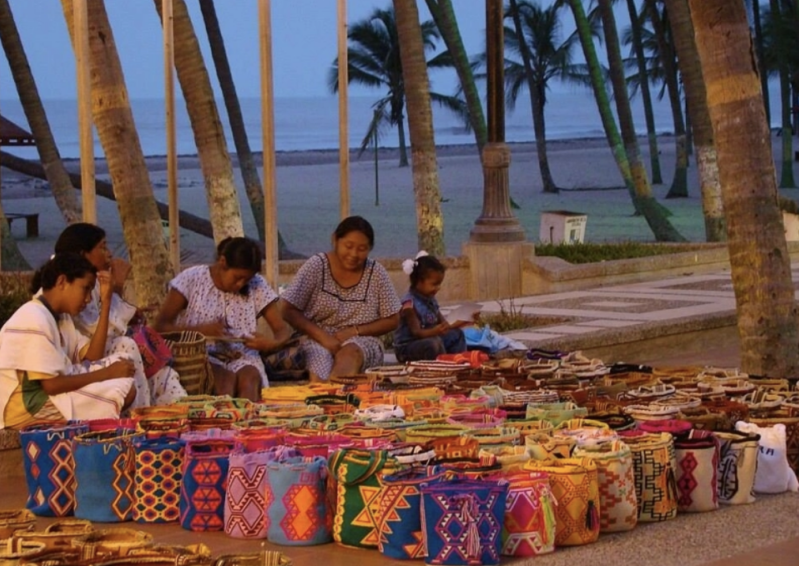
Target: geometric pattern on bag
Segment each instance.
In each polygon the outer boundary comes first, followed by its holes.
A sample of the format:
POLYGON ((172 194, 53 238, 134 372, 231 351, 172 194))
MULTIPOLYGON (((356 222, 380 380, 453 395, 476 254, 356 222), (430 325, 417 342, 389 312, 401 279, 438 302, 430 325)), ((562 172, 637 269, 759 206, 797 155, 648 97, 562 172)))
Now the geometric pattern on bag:
POLYGON ((747 504, 755 501, 753 493, 760 436, 756 434, 749 434, 738 432, 714 432, 719 441, 720 451, 718 470, 718 491, 719 502, 723 504, 747 504))
MULTIPOLYGON (((502 554, 508 556, 535 556, 555 551, 556 519, 554 509, 556 503, 550 486, 548 474, 541 472, 524 471, 504 476, 509 483, 509 487, 506 505, 504 527, 502 531, 502 554)), ((503 478, 503 475, 490 478, 495 480, 503 478)))
POLYGON ((72 438, 89 430, 86 424, 72 424, 60 425, 42 424, 27 427, 20 431, 20 435, 28 494, 26 508, 32 511, 35 515, 57 517, 69 516, 73 514, 75 505, 75 489, 74 462, 71 445, 72 438))
POLYGON ((272 543, 284 545, 312 545, 329 543, 332 539, 326 490, 326 479, 328 475, 326 458, 317 456, 312 458, 296 457, 270 462, 267 466, 268 481, 266 483, 267 498, 270 502, 268 509, 269 525, 267 531, 267 539, 272 543))
POLYGON ((224 505, 230 453, 233 449, 234 439, 210 438, 205 440, 187 441, 185 448, 183 474, 181 483, 179 509, 181 526, 185 529, 193 531, 220 531, 224 529, 224 505))
POLYGON ((504 481, 472 480, 452 480, 421 486, 422 501, 421 508, 423 539, 426 552, 425 563, 433 565, 495 565, 500 563, 501 533, 503 529, 508 489, 508 483, 504 481))
POLYGON ((133 510, 133 520, 139 522, 170 522, 179 520, 180 516, 179 506, 184 454, 183 442, 178 439, 167 437, 141 439, 134 443, 136 458, 135 492, 136 500, 133 510))
POLYGON ((719 446, 717 440, 711 431, 696 430, 690 432, 687 437, 679 436, 674 437, 675 455, 677 464, 676 473, 676 482, 678 493, 678 508, 680 512, 705 512, 714 510, 718 508, 717 477, 719 458, 719 446))
POLYGON ((532 460, 525 465, 525 470, 547 472, 557 506, 555 510, 556 518, 556 529, 555 546, 573 546, 593 543, 598 539, 600 528, 600 500, 597 467, 593 460, 586 458, 569 458, 560 460, 538 461, 532 460))
POLYGON ((131 520, 134 502, 135 456, 133 442, 144 437, 129 429, 118 429, 80 434, 72 440, 73 457, 75 462, 76 496, 75 516, 81 518, 99 522, 123 522, 131 520))
POLYGON ((624 442, 618 440, 613 442, 587 447, 576 447, 575 452, 575 457, 584 457, 592 459, 597 464, 600 498, 600 532, 619 532, 631 530, 638 524, 638 513, 632 455, 630 449, 624 442))
POLYGON ((667 433, 645 433, 637 431, 620 431, 620 437, 630 448, 632 453, 636 495, 638 503, 638 522, 658 522, 673 519, 677 514, 677 487, 676 489, 674 443, 671 435, 667 433))
POLYGON ((266 499, 265 499, 267 476, 266 466, 272 457, 268 451, 259 451, 247 453, 238 448, 230 454, 224 510, 224 517, 225 533, 229 536, 248 539, 253 538, 261 539, 266 538, 267 530, 266 499))

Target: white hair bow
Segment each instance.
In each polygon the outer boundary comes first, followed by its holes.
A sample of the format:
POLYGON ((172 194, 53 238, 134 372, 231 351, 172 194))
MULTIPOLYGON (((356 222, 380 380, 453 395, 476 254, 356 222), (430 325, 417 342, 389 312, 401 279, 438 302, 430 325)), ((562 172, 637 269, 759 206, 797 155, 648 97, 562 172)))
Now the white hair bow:
POLYGON ((403 272, 410 276, 414 269, 418 264, 418 259, 429 255, 426 251, 422 250, 417 253, 414 259, 407 259, 402 262, 402 266, 403 272))

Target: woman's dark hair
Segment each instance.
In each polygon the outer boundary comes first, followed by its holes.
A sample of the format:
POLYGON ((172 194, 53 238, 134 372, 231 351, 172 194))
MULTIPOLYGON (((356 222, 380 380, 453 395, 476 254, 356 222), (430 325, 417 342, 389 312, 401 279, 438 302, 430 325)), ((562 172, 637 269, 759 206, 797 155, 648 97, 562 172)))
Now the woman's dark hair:
POLYGON ((367 220, 360 216, 350 216, 341 221, 334 232, 334 236, 337 241, 352 232, 358 231, 364 234, 368 238, 370 249, 374 247, 374 231, 372 226, 367 220))
POLYGON ((444 274, 446 270, 445 266, 435 257, 430 255, 417 258, 415 261, 414 267, 410 275, 410 279, 411 287, 415 287, 421 281, 427 278, 428 275, 432 272, 440 273, 444 274))
POLYGON ((36 271, 33 277, 31 285, 31 291, 34 295, 39 289, 46 290, 52 289, 55 285, 59 276, 64 275, 67 281, 71 282, 88 274, 96 275, 97 270, 82 254, 72 252, 70 253, 57 253, 36 271))
POLYGON ((69 225, 63 230, 56 241, 54 250, 55 254, 70 253, 79 253, 77 254, 90 253, 106 236, 105 230, 93 224, 80 222, 69 225))
POLYGON ((257 273, 261 270, 263 255, 259 244, 253 240, 243 237, 228 237, 220 242, 217 248, 217 254, 218 258, 224 257, 228 268, 251 270, 257 273))

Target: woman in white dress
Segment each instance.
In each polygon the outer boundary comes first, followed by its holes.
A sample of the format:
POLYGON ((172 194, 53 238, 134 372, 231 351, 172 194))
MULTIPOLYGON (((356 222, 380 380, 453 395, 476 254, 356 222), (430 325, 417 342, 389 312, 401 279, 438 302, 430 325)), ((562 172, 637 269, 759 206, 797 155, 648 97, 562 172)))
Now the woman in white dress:
POLYGON ((261 399, 260 388, 268 386, 268 379, 261 355, 278 349, 290 338, 291 330, 284 321, 278 303, 278 296, 259 273, 262 265, 262 252, 257 242, 243 237, 226 238, 218 245, 216 262, 211 265, 194 266, 183 271, 170 282, 170 289, 155 322, 155 328, 162 332, 177 330, 197 330, 209 339, 209 356, 214 374, 214 392, 257 401, 261 399), (263 317, 271 329, 272 337, 257 333, 258 317, 263 317))

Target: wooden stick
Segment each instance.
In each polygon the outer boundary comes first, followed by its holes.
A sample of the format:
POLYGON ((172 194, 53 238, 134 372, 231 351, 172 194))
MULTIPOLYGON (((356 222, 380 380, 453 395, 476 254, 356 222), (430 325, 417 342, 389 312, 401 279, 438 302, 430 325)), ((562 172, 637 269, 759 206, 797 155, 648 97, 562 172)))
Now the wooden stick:
POLYGON ((264 267, 265 271, 264 276, 273 289, 278 290, 278 240, 277 217, 275 141, 274 132, 274 100, 271 22, 271 0, 259 0, 259 29, 261 64, 261 97, 263 162, 265 247, 266 260, 264 267))
POLYGON ((173 4, 172 0, 162 0, 163 41, 164 57, 165 110, 167 153, 167 175, 169 218, 169 244, 170 258, 174 273, 178 274, 180 269, 179 198, 178 194, 177 173, 178 166, 177 159, 176 134, 175 96, 174 73, 174 25, 173 4))
POLYGON ((87 0, 73 0, 73 13, 75 36, 75 50, 77 77, 77 88, 81 165, 83 221, 96 224, 97 220, 95 184, 94 144, 93 135, 92 102, 90 70, 90 59, 88 13, 87 0))

